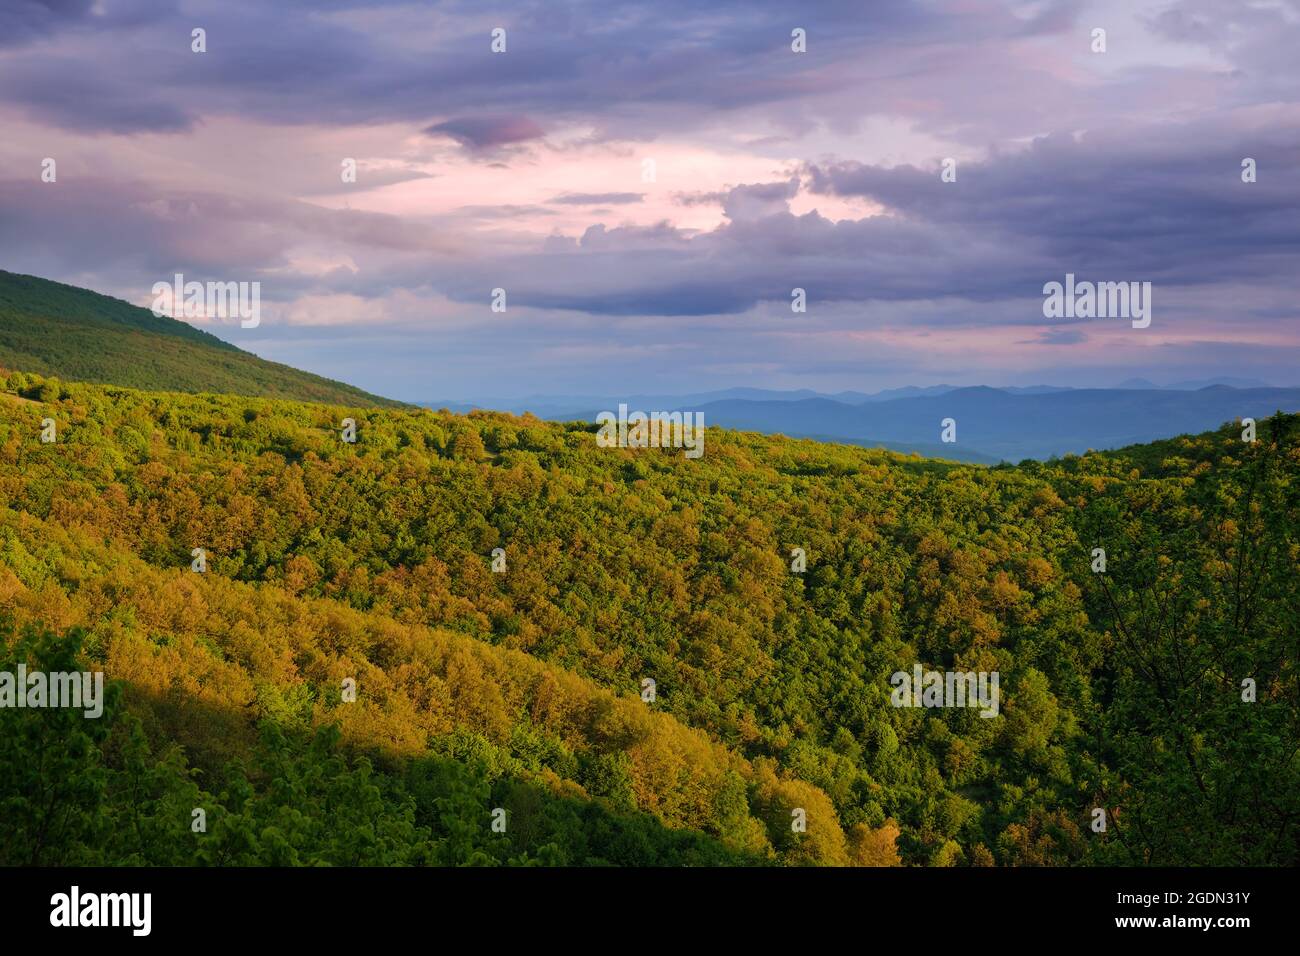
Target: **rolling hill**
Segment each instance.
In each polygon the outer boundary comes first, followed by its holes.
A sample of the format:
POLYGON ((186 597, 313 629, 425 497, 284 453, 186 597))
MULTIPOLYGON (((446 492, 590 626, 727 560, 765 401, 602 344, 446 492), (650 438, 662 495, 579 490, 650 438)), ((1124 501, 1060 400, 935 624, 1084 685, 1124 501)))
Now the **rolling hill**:
POLYGON ((207 392, 367 406, 396 406, 400 404, 337 381, 261 359, 186 323, 167 317, 157 317, 149 310, 81 288, 0 270, 0 368, 83 381, 161 391, 207 392))
POLYGON ((340 407, 260 398, 147 392, 13 374, 0 381, 0 670, 103 671, 115 690, 100 722, 65 708, 0 708, 0 860, 71 864, 337 864, 1292 865, 1300 858, 1295 559, 1300 552, 1300 418, 1263 421, 1253 444, 1236 427, 1055 462, 980 467, 710 427, 701 459, 662 449, 600 448, 594 426, 495 413, 340 407), (900 704, 890 687, 913 670, 1000 674, 1000 702, 991 715, 962 705, 900 704), (190 832, 193 807, 208 809, 208 830, 190 832), (1090 828, 1097 807, 1112 812, 1108 832, 1090 828), (355 444, 338 432, 343 415, 357 419, 355 444))

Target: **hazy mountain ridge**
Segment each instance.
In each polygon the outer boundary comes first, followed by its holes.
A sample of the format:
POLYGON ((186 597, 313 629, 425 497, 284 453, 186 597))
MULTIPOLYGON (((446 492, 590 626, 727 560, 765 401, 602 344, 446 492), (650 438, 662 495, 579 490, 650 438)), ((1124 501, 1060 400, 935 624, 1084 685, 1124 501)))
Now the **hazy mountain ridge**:
MULTIPOLYGON (((701 411, 707 425, 887 448, 897 451, 974 462, 1020 461, 1115 448, 1217 428, 1226 421, 1300 410, 1300 388, 1240 387, 1213 380, 1136 389, 1035 386, 1007 388, 934 386, 893 389, 874 394, 843 392, 838 397, 803 390, 790 392, 756 389, 737 389, 683 396, 634 395, 620 401, 633 411, 701 411), (956 421, 956 442, 941 443, 942 422, 950 417, 956 421)), ((559 396, 551 400, 504 402, 494 408, 518 414, 528 410, 545 419, 592 421, 601 410, 616 410, 620 400, 586 398, 586 405, 570 404, 579 398, 559 396)), ((460 412, 483 406, 452 403, 441 406, 460 412)))

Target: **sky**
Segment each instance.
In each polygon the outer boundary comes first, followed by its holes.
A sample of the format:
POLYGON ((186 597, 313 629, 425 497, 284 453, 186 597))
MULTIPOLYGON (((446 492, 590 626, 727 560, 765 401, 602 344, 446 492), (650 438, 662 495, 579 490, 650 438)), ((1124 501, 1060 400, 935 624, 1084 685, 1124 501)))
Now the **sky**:
POLYGON ((627 0, 411 3, 347 0, 3 0, 0 4, 0 268, 68 282, 150 307, 157 281, 260 282, 261 322, 255 329, 216 314, 187 320, 251 352, 412 402, 553 394, 687 393, 741 386, 869 391, 911 384, 1109 386, 1136 376, 1162 383, 1223 375, 1300 386, 1300 5, 1294 0, 1034 0, 813 0, 627 0), (1043 286, 1070 274, 1085 282, 1151 282, 1151 325, 1137 329, 1125 318, 1045 318, 1043 286), (806 312, 792 309, 792 289, 804 289, 806 312))

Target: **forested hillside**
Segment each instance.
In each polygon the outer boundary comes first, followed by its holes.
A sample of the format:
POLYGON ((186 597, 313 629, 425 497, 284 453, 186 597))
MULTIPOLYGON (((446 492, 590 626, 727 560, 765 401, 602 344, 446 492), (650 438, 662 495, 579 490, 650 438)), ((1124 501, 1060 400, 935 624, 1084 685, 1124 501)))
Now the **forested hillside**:
POLYGON ((996 469, 903 457, 888 452, 709 429, 706 454, 597 447, 594 427, 483 412, 467 416, 59 383, 15 372, 0 392, 0 604, 8 659, 103 670, 116 688, 111 712, 98 722, 67 711, 0 710, 0 854, 6 862, 883 864, 1296 864, 1300 800, 1298 418, 1278 415, 1244 443, 1241 427, 1116 452, 996 469), (892 707, 889 675, 915 666, 1001 674, 1001 712, 892 707), (59 784, 42 802, 30 798, 36 773, 59 784), (207 832, 191 831, 193 809, 206 808, 207 832), (491 828, 496 807, 510 820, 504 834, 491 828), (41 442, 44 419, 53 419, 58 440, 41 442), (356 443, 342 440, 343 419, 355 420, 356 443))
POLYGON ((366 393, 352 386, 256 357, 186 323, 95 292, 31 276, 0 271, 0 368, 21 369, 48 376, 148 389, 190 392, 213 392, 325 402, 347 402, 381 407, 401 404, 366 393))

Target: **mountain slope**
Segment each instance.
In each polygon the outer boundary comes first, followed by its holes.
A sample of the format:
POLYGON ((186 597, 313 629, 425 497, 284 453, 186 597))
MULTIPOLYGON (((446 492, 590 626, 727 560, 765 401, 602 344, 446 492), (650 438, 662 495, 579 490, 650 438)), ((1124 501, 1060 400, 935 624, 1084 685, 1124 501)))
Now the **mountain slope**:
MULTIPOLYGON (((594 427, 488 413, 459 416, 414 409, 356 411, 356 443, 340 440, 341 408, 225 396, 161 395, 12 375, 0 385, 0 646, 6 618, 83 638, 84 660, 117 681, 157 752, 174 745, 230 794, 220 768, 252 754, 259 725, 300 736, 336 724, 345 745, 383 768, 384 808, 405 779, 426 797, 424 760, 455 760, 491 784, 448 820, 417 795, 414 816, 436 842, 490 839, 489 808, 515 808, 508 840, 493 859, 615 860, 609 841, 594 853, 577 826, 552 847, 496 787, 509 777, 652 828, 656 859, 681 858, 676 846, 783 863, 1262 865, 1300 860, 1300 768, 1296 764, 1295 555, 1300 554, 1300 418, 1262 420, 1254 444, 1238 428, 1064 461, 984 468, 710 428, 704 455, 598 446, 594 427), (1001 675, 995 710, 895 696, 896 679, 917 669, 1001 675), (1095 807, 1116 807, 1121 826, 1099 835, 1088 826, 1095 807), (47 417, 59 425, 55 442, 41 441, 47 417)), ((0 732, 0 803, 40 749, 43 712, 0 712, 21 727, 0 732)), ((105 848, 107 862, 125 862, 128 850, 105 848)))
POLYGON ((158 391, 210 392, 367 406, 395 406, 401 404, 336 381, 262 359, 187 324, 113 298, 65 284, 0 270, 0 367, 51 376, 158 391))

